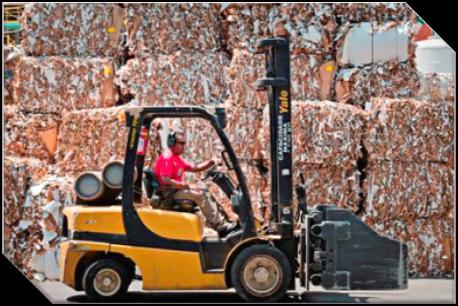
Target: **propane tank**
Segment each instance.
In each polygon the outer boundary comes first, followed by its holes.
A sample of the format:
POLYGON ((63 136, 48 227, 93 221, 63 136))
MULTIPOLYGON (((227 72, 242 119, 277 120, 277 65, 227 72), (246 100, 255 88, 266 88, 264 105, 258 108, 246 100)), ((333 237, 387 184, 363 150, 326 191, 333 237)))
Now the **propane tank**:
MULTIPOLYGON (((110 162, 105 165, 103 170, 102 173, 103 180, 106 186, 113 189, 122 189, 122 180, 123 176, 124 166, 123 162, 118 160, 117 160, 110 162)), ((136 181, 138 176, 137 170, 138 169, 134 168, 134 176, 133 181, 136 181)))
POLYGON ((100 172, 84 172, 76 179, 75 184, 75 190, 77 195, 79 199, 86 201, 90 201, 98 199, 102 196, 105 191, 105 186, 102 179, 100 172))

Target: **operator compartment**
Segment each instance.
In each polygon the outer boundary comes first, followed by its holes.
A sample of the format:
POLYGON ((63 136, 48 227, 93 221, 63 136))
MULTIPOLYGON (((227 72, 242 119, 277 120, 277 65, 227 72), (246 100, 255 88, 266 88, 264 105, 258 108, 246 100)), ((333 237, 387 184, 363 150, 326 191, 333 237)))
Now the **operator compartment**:
MULTIPOLYGON (((122 206, 79 206, 66 207, 63 212, 65 216, 68 228, 68 232, 71 238, 80 238, 84 240, 84 237, 97 237, 97 234, 122 235, 127 235, 123 223, 122 206)), ((159 236, 172 239, 193 241, 200 242, 203 234, 203 226, 200 218, 197 214, 178 212, 143 207, 136 209, 141 220, 149 230, 159 236)))

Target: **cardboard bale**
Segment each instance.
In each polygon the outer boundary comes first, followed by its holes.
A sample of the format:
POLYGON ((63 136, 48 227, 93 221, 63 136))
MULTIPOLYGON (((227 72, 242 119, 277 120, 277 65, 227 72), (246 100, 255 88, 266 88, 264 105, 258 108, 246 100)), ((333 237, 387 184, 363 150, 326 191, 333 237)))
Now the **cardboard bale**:
POLYGON ((342 67, 355 67, 375 63, 381 63, 389 61, 408 62, 415 67, 415 44, 413 31, 411 23, 400 23, 392 21, 381 25, 367 22, 352 24, 347 24, 339 27, 335 42, 336 50, 336 57, 338 65, 342 67))
MULTIPOLYGON (((335 205, 350 210, 355 214, 359 215, 363 212, 364 204, 361 199, 360 194, 362 193, 361 184, 361 172, 355 167, 349 167, 345 168, 333 165, 321 164, 309 164, 295 160, 293 163, 293 180, 297 182, 301 173, 304 175, 305 181, 307 204, 308 208, 317 205, 335 205)), ((259 181, 254 185, 254 190, 253 194, 258 195, 256 199, 261 202, 261 217, 264 222, 269 222, 272 211, 270 196, 271 192, 270 179, 270 170, 267 174, 263 175, 259 181)), ((298 205, 296 196, 293 197, 293 209, 295 215, 297 212, 298 205)), ((267 168, 270 169, 270 161, 263 161, 267 168)))
MULTIPOLYGON (((230 66, 225 69, 225 73, 228 84, 229 98, 229 104, 235 107, 263 108, 268 102, 268 98, 266 92, 258 92, 254 86, 254 82, 265 77, 265 59, 263 55, 256 55, 246 50, 240 49, 234 50, 230 66)), ((322 56, 301 54, 291 56, 291 94, 294 100, 311 100, 320 99, 321 95, 321 90, 330 87, 330 81, 326 82, 320 81, 320 69, 325 63, 322 56)), ((334 71, 335 67, 332 63, 327 65, 334 71)), ((323 95, 329 95, 329 93, 323 95)))
POLYGON ((9 105, 4 108, 5 122, 5 132, 4 137, 5 151, 6 155, 37 158, 43 160, 51 160, 54 152, 50 151, 43 140, 40 136, 44 133, 53 132, 54 142, 55 143, 57 136, 57 130, 61 120, 61 116, 57 114, 34 114, 21 112, 16 105, 11 106, 9 105))
POLYGON ((416 15, 406 3, 333 3, 333 13, 339 21, 340 24, 351 23, 372 22, 380 24, 386 23, 390 21, 401 22, 411 21, 415 19, 416 15))
POLYGON ((344 103, 348 103, 359 106, 364 109, 366 103, 370 101, 372 97, 382 97, 399 99, 415 97, 419 89, 419 77, 416 68, 407 62, 402 63, 395 61, 390 61, 382 63, 374 64, 357 68, 340 69, 337 73, 335 86, 336 98, 338 102, 344 103))
POLYGON ((227 47, 231 52, 236 49, 246 49, 252 52, 255 50, 255 44, 259 39, 269 37, 276 35, 289 35, 291 42, 291 49, 292 53, 317 54, 332 54, 332 48, 333 36, 337 26, 333 13, 333 9, 331 4, 301 3, 291 4, 237 4, 231 5, 222 12, 225 19, 223 25, 227 47))
POLYGON ((53 176, 46 174, 51 171, 40 161, 35 159, 7 157, 4 161, 5 178, 4 234, 5 255, 29 278, 34 278, 39 280, 50 279, 55 279, 58 274, 49 272, 58 269, 56 261, 42 268, 47 270, 40 271, 36 264, 36 260, 48 252, 55 249, 60 239, 63 218, 61 213, 63 206, 73 205, 73 178, 53 176), (45 274, 36 274, 41 272, 45 274))
POLYGON ((46 175, 46 170, 42 161, 36 159, 12 157, 6 156, 3 161, 4 177, 4 202, 3 206, 4 212, 4 224, 3 229, 4 235, 3 239, 4 251, 6 255, 9 259, 13 260, 14 247, 12 244, 12 236, 15 234, 12 232, 13 226, 17 226, 21 217, 20 209, 24 204, 27 191, 34 182, 46 175))
POLYGON ((128 42, 129 50, 131 54, 137 57, 159 54, 167 54, 182 50, 189 52, 213 52, 221 49, 221 41, 222 37, 218 4, 204 3, 132 3, 127 5, 127 20, 128 42))
POLYGON ((381 99, 374 99, 369 107, 370 117, 364 139, 364 145, 371 159, 376 160, 428 161, 447 163, 453 166, 454 150, 454 113, 453 104, 449 102, 443 102, 434 104, 410 99, 381 99))
POLYGON ((446 101, 449 102, 455 102, 455 81, 452 74, 446 73, 428 73, 426 74, 420 74, 420 87, 419 92, 417 98, 418 100, 437 103, 446 101))
POLYGON ((179 51, 168 55, 156 55, 140 59, 131 59, 120 69, 118 80, 123 95, 133 95, 140 105, 158 106, 175 105, 206 105, 223 103, 226 98, 227 87, 223 69, 229 62, 226 54, 222 52, 214 53, 187 53, 179 51))
POLYGON ((262 111, 257 109, 245 108, 237 108, 233 107, 228 109, 227 114, 227 126, 225 130, 229 138, 230 143, 234 149, 236 154, 241 161, 249 161, 260 158, 260 154, 262 149, 261 144, 258 139, 258 134, 262 127, 262 123, 264 119, 262 111))
POLYGON ((361 191, 360 184, 360 178, 361 174, 356 167, 350 168, 345 168, 337 166, 324 164, 310 164, 298 162, 294 162, 293 166, 295 173, 294 179, 302 172, 305 179, 307 202, 307 206, 311 207, 318 204, 330 205, 334 205, 351 210, 354 213, 361 213, 361 203, 359 195, 361 191))
POLYGON ((362 219, 378 233, 407 242, 409 249, 409 273, 415 277, 436 277, 451 276, 453 272, 453 241, 454 207, 455 197, 453 188, 454 184, 454 170, 446 165, 432 162, 417 163, 393 161, 372 161, 369 165, 364 183, 365 203, 365 212, 362 219))
POLYGON ((83 171, 101 171, 104 165, 109 161, 120 159, 124 160, 125 153, 128 134, 128 128, 118 120, 118 113, 123 111, 124 107, 114 107, 110 108, 105 108, 84 110, 69 112, 64 115, 58 137, 58 145, 56 154, 57 166, 62 173, 77 174, 83 171))
POLYGON ((13 82, 13 96, 20 110, 28 112, 51 113, 59 113, 79 109, 113 106, 119 97, 114 83, 114 65, 112 60, 105 58, 90 58, 86 59, 57 57, 30 57, 26 56, 19 59, 13 82))
POLYGON ((361 144, 364 133, 364 128, 366 120, 366 113, 353 106, 339 104, 334 102, 326 101, 295 101, 293 104, 293 156, 302 162, 313 164, 318 164, 339 165, 342 167, 356 167, 356 161, 362 157, 361 144))
POLYGON ((26 4, 21 20, 23 28, 21 44, 28 55, 39 56, 75 56, 108 57, 121 55, 122 50, 121 35, 124 31, 123 20, 125 16, 125 10, 116 4, 72 3, 32 3, 26 4))
MULTIPOLYGON (((339 166, 344 168, 349 167, 355 167, 358 159, 362 158, 362 153, 361 146, 364 133, 364 129, 367 118, 366 112, 354 106, 341 104, 329 101, 293 101, 292 106, 292 129, 293 155, 294 161, 309 164, 322 164, 339 166)), ((265 158, 270 158, 270 153, 269 110, 267 106, 264 110, 264 116, 263 129, 258 134, 260 138, 260 147, 263 148, 261 155, 265 158)))
POLYGON ((370 161, 366 173, 367 175, 363 183, 366 203, 366 212, 373 215, 379 221, 393 217, 400 218, 415 217, 415 219, 425 218, 429 218, 435 215, 438 217, 443 217, 453 210, 453 169, 443 164, 431 162, 385 161, 370 161))

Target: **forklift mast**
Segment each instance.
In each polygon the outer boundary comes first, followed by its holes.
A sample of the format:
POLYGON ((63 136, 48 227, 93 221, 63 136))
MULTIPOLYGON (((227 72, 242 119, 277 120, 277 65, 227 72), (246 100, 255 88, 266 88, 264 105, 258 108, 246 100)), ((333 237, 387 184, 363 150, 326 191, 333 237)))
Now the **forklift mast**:
POLYGON ((290 58, 289 41, 287 37, 276 37, 260 40, 257 45, 256 54, 265 54, 266 77, 255 82, 255 86, 258 91, 262 91, 266 90, 268 94, 270 119, 271 184, 272 188, 271 196, 272 210, 272 229, 284 238, 291 238, 293 234, 292 188, 293 183, 292 176, 292 137, 291 114, 290 71, 290 58))
MULTIPOLYGON (((272 192, 271 196, 272 210, 271 231, 280 235, 281 239, 275 244, 289 259, 294 271, 298 271, 301 285, 309 289, 309 281, 326 289, 343 290, 362 290, 403 289, 407 287, 407 244, 377 234, 350 211, 328 203, 307 208, 305 182, 302 174, 296 187, 296 191, 300 212, 300 234, 295 242, 294 223, 292 201, 293 182, 292 177, 292 142, 289 41, 287 37, 274 37, 260 40, 257 45, 256 53, 265 54, 266 77, 255 82, 256 90, 266 90, 268 94, 270 113, 271 177, 272 192), (298 260, 292 260, 296 255, 298 260)), ((294 288, 294 284, 290 284, 290 289, 294 288)))

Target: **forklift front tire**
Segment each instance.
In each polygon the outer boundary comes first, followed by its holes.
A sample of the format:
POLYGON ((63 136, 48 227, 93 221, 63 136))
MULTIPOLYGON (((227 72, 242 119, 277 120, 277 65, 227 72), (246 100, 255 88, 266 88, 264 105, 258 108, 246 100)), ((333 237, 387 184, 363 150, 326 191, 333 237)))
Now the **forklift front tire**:
POLYGON ((231 269, 231 277, 232 283, 238 295, 246 301, 259 302, 274 302, 280 300, 285 294, 288 289, 292 277, 292 273, 288 259, 281 251, 270 245, 255 245, 247 248, 237 255, 231 269))
POLYGON ((89 299, 100 301, 112 301, 120 298, 126 293, 131 281, 128 271, 122 264, 115 260, 111 259, 102 259, 94 262, 86 269, 82 280, 83 288, 89 299))

